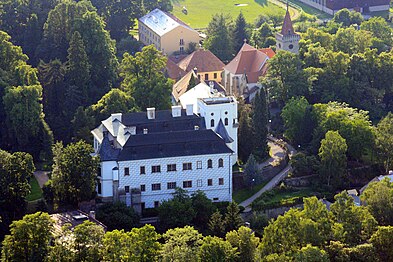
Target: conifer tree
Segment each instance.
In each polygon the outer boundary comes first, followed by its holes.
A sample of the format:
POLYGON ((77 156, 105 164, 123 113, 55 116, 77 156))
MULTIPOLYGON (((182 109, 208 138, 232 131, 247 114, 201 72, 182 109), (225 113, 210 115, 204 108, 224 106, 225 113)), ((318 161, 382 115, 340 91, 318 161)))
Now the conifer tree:
POLYGON ((228 61, 232 59, 233 52, 233 48, 231 39, 227 24, 227 18, 222 14, 216 14, 211 21, 208 26, 207 31, 208 36, 204 43, 206 49, 210 50, 214 54, 222 61, 228 61))
POLYGON ((238 144, 239 142, 239 159, 244 162, 247 161, 248 158, 254 148, 254 140, 252 139, 253 135, 252 119, 250 116, 250 106, 245 104, 243 100, 240 100, 238 109, 239 113, 239 133, 238 135, 239 139, 238 144))
POLYGON ((240 49, 244 43, 245 40, 249 40, 249 35, 247 31, 247 24, 245 20, 244 16, 241 11, 240 13, 236 19, 234 29, 232 33, 232 41, 234 46, 234 50, 236 54, 240 49))
POLYGON ((254 127, 255 147, 254 152, 257 158, 261 159, 265 158, 268 154, 268 148, 267 139, 268 131, 267 127, 268 121, 268 111, 265 91, 263 89, 257 93, 254 99, 253 108, 253 123, 254 127))
POLYGON ((213 213, 208 224, 209 229, 211 233, 215 236, 222 237, 225 231, 225 222, 220 212, 218 210, 214 213, 213 213))
POLYGON ((225 215, 225 223, 226 231, 228 232, 234 230, 236 230, 241 227, 243 223, 242 219, 240 215, 240 211, 238 206, 236 202, 232 202, 228 205, 227 210, 227 211, 225 215))

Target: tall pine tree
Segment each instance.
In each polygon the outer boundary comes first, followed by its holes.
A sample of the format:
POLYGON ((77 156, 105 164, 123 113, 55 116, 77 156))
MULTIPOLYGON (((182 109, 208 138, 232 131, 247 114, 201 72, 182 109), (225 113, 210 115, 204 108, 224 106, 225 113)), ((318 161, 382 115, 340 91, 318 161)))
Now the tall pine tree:
POLYGON ((229 31, 227 25, 227 18, 222 14, 216 14, 208 25, 207 32, 208 37, 204 43, 206 49, 210 50, 214 54, 223 61, 228 61, 232 59, 233 55, 233 50, 232 43, 229 31))
POLYGON ((245 40, 249 40, 249 35, 247 31, 247 24, 245 20, 244 16, 241 11, 240 13, 236 19, 234 28, 232 34, 232 38, 233 48, 236 54, 239 50, 240 50, 245 40))
POLYGON ((245 104, 244 100, 239 100, 239 104, 238 108, 239 114, 239 133, 238 135, 239 139, 238 143, 239 159, 244 162, 246 162, 249 156, 252 152, 254 148, 254 139, 249 139, 253 137, 253 127, 251 115, 251 110, 249 105, 245 104))
POLYGON ((268 110, 265 91, 262 88, 256 95, 253 102, 253 121, 254 129, 255 147, 254 152, 255 156, 261 160, 267 156, 269 150, 267 142, 268 128, 267 130, 268 118, 268 110))

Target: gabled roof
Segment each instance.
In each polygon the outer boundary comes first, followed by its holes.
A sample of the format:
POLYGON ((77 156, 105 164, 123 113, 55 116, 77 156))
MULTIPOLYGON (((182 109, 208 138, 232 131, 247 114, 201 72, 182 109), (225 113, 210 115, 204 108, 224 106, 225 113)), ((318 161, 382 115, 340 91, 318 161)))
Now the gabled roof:
POLYGON ((215 130, 215 131, 225 142, 226 143, 232 143, 234 141, 229 135, 221 119, 220 119, 218 124, 215 130))
POLYGON ((268 55, 260 51, 246 43, 244 43, 242 47, 236 56, 229 64, 223 68, 233 74, 247 74, 250 83, 255 83, 251 81, 250 76, 254 80, 258 80, 258 78, 261 74, 263 68, 269 58, 268 55))
POLYGON ((258 50, 266 54, 270 59, 274 57, 276 53, 275 52, 272 48, 262 48, 258 50))
POLYGON ((199 81, 194 71, 192 70, 191 69, 188 73, 177 82, 173 85, 172 94, 175 100, 178 101, 179 101, 180 96, 181 96, 186 92, 187 92, 190 81, 193 76, 195 80, 196 85, 197 83, 198 85, 199 81))
POLYGON ((103 139, 99 149, 98 152, 100 156, 100 160, 103 161, 116 161, 120 152, 120 149, 115 149, 109 140, 107 131, 103 132, 103 139))
POLYGON ((170 59, 167 59, 167 61, 165 71, 166 76, 174 80, 178 80, 185 76, 186 74, 186 72, 182 69, 175 63, 170 59))
POLYGON ((229 154, 233 152, 215 132, 209 129, 203 130, 196 130, 173 132, 146 134, 131 136, 124 147, 119 156, 118 161, 124 161, 146 159, 151 159, 183 156, 200 155, 223 154, 229 154))
POLYGON ((283 26, 281 32, 282 35, 285 36, 294 35, 296 34, 294 30, 292 21, 290 17, 289 9, 287 8, 286 14, 284 20, 283 26))
POLYGON ((225 65, 221 60, 214 55, 211 51, 207 50, 200 49, 195 51, 179 62, 178 65, 180 68, 187 72, 196 68, 198 72, 205 72, 222 71, 225 65))
POLYGON ((139 19, 139 21, 143 23, 157 34, 160 36, 162 36, 175 28, 179 26, 181 26, 189 30, 191 30, 197 32, 193 29, 176 17, 172 15, 162 11, 158 9, 154 9, 154 10, 150 12, 144 16, 139 19))

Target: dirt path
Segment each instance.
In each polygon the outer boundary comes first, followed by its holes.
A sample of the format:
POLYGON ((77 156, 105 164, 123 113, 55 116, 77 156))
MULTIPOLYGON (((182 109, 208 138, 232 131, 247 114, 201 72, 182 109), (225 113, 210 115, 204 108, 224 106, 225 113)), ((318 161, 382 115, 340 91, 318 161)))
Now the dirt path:
POLYGON ((45 171, 35 171, 34 174, 35 177, 38 182, 38 183, 41 189, 43 186, 49 179, 48 174, 51 172, 45 171))

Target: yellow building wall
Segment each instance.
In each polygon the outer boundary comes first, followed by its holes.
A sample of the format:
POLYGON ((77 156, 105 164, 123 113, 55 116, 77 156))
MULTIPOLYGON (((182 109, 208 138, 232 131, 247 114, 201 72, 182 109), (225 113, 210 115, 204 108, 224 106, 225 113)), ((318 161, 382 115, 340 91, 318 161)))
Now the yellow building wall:
POLYGON ((139 41, 140 41, 145 45, 149 45, 154 44, 157 49, 160 50, 161 50, 161 37, 148 27, 146 25, 139 21, 138 29, 139 41))
POLYGON ((205 81, 205 75, 208 74, 208 79, 206 80, 213 80, 219 83, 221 83, 222 79, 222 75, 221 75, 223 71, 219 71, 205 72, 199 72, 198 70, 198 78, 201 80, 205 81), (215 72, 216 74, 216 79, 214 76, 215 72))
POLYGON ((197 44, 198 47, 198 45, 200 40, 199 33, 196 31, 188 29, 182 26, 179 26, 167 33, 161 37, 161 49, 165 54, 170 55, 177 51, 180 51, 180 47, 182 46, 184 48, 184 52, 188 49, 189 45, 189 43, 193 42, 197 44), (181 45, 180 44, 180 39, 183 39, 184 43, 185 44, 181 45))

